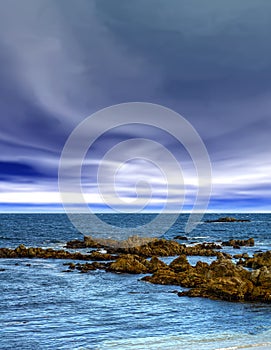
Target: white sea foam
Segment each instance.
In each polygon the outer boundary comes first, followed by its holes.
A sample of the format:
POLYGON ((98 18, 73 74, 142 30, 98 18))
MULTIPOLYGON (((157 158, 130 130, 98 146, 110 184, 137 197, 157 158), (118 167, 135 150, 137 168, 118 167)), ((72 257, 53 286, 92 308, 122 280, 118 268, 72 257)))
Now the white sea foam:
POLYGON ((229 347, 219 348, 214 349, 216 350, 235 350, 242 349, 244 350, 249 349, 266 350, 270 350, 271 348, 271 342, 266 342, 262 343, 258 343, 242 345, 238 346, 229 347))
POLYGON ((256 335, 250 335, 234 333, 228 334, 222 333, 224 334, 188 335, 171 336, 136 338, 130 338, 106 341, 98 348, 102 350, 110 349, 114 350, 118 349, 127 350, 139 350, 143 349, 158 350, 235 350, 243 349, 242 350, 271 350, 271 343, 270 332, 266 332, 266 334, 256 335), (263 338, 261 342, 259 338, 263 338))

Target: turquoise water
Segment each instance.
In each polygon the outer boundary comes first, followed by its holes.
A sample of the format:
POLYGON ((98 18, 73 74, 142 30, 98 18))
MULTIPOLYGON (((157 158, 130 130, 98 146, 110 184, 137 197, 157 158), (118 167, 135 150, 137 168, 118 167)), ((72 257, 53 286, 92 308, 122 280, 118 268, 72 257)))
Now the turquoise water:
MULTIPOLYGON (((0 349, 199 349, 271 349, 271 305, 247 303, 233 303, 197 298, 181 298, 172 292, 182 287, 152 285, 139 280, 141 276, 125 274, 121 275, 96 271, 86 274, 76 273, 64 273, 64 261, 33 259, 1 259, 0 264, 0 282, 1 297, 0 302, 0 349)), ((83 238, 72 226, 64 214, 0 214, 0 245, 14 247, 21 243, 28 245, 61 248, 68 239, 83 238)), ((190 234, 188 243, 194 241, 221 241, 233 238, 244 238, 255 237, 256 246, 248 249, 252 255, 254 251, 271 249, 270 232, 271 214, 238 214, 242 217, 249 217, 253 222, 246 223, 212 224, 201 224, 190 234)), ((107 214, 107 222, 143 222, 151 217, 136 214, 122 219, 117 215, 107 214)), ((181 215, 177 223, 166 234, 167 238, 183 232, 187 216, 181 215)), ((210 213, 205 219, 219 217, 210 213)))

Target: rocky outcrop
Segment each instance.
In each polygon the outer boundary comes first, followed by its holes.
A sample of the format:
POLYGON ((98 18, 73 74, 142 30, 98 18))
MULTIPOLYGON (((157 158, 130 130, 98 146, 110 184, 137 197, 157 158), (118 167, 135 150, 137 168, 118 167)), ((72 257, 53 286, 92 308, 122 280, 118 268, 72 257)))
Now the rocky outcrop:
MULTIPOLYGON (((131 241, 136 242, 137 237, 125 242, 128 246, 107 247, 105 252, 103 244, 91 238, 84 238, 84 246, 96 246, 94 250, 86 254, 61 250, 45 249, 32 247, 28 248, 22 245, 14 249, 0 248, 0 258, 32 258, 77 260, 88 261, 84 263, 72 262, 65 264, 69 268, 65 272, 79 271, 85 273, 99 269, 115 273, 148 274, 141 279, 154 284, 175 285, 190 289, 178 293, 178 296, 201 297, 231 301, 255 301, 271 303, 271 251, 256 253, 252 258, 246 253, 233 256, 240 261, 236 264, 232 261, 232 257, 221 250, 221 246, 214 243, 205 243, 189 246, 173 241, 162 239, 153 239, 147 242, 143 239, 144 245, 130 245, 131 241), (214 256, 218 258, 210 264, 199 261, 193 267, 187 259, 187 255, 214 256), (160 260, 158 256, 178 256, 168 265, 160 260)), ((251 238, 247 240, 231 240, 222 245, 253 246, 255 241, 251 238)), ((79 243, 74 243, 73 248, 76 244, 81 247, 79 243)))
POLYGON ((238 219, 231 217, 221 217, 223 218, 219 218, 214 220, 207 220, 204 222, 209 223, 216 223, 216 222, 220 223, 237 222, 250 222, 250 220, 246 219, 238 219))
POLYGON ((252 256, 254 257, 249 258, 249 257, 244 260, 246 261, 241 262, 242 265, 253 269, 257 269, 263 267, 271 267, 271 251, 266 251, 268 252, 257 253, 252 256))
POLYGON ((232 239, 228 241, 222 242, 222 245, 225 246, 231 246, 235 248, 237 247, 246 246, 250 246, 250 247, 254 246, 255 243, 253 238, 250 238, 246 240, 242 239, 243 240, 236 239, 232 239))
POLYGON ((136 246, 140 246, 152 241, 157 240, 156 238, 144 237, 136 236, 132 236, 125 240, 117 240, 101 238, 95 238, 91 236, 84 236, 84 240, 82 241, 78 240, 74 240, 67 242, 66 247, 67 248, 73 249, 86 248, 111 248, 113 249, 134 247, 136 246))
POLYGON ((189 264, 185 256, 181 256, 176 259, 166 268, 158 269, 152 276, 146 276, 141 280, 156 284, 163 284, 178 285, 183 287, 190 288, 190 290, 178 293, 179 296, 201 297, 231 301, 252 301, 271 302, 271 267, 265 267, 251 272, 238 265, 234 264, 231 260, 223 258, 218 259, 209 265, 203 262, 198 262, 194 267, 189 264))
POLYGON ((174 241, 163 239, 156 239, 144 245, 127 248, 109 249, 108 251, 112 254, 133 254, 147 258, 148 257, 157 256, 162 257, 183 255, 196 256, 217 256, 218 252, 214 249, 221 249, 220 246, 213 243, 209 243, 197 244, 194 246, 187 246, 174 241))
POLYGON ((60 259, 83 260, 113 260, 118 257, 107 254, 102 254, 98 252, 93 252, 90 254, 82 254, 79 252, 72 253, 65 250, 54 250, 50 248, 46 249, 31 247, 27 248, 22 244, 14 249, 4 248, 0 248, 0 258, 31 258, 54 259, 60 259))
POLYGON ((91 260, 100 261, 104 261, 115 260, 119 257, 116 255, 109 254, 107 253, 103 253, 99 251, 95 250, 95 251, 90 252, 89 256, 91 260))
POLYGON ((204 283, 199 286, 193 288, 188 291, 178 293, 179 296, 200 297, 230 301, 240 301, 251 300, 248 297, 251 293, 253 286, 251 282, 247 280, 243 280, 237 277, 230 278, 224 277, 217 277, 207 282, 209 283, 204 283))
POLYGON ((116 261, 111 263, 106 270, 111 272, 124 273, 139 274, 152 273, 158 270, 165 268, 167 268, 167 265, 156 257, 154 257, 149 261, 141 256, 129 254, 127 254, 119 257, 116 261))
POLYGON ((233 276, 215 276, 196 286, 188 291, 178 293, 179 296, 201 297, 231 301, 254 301, 271 303, 271 267, 265 267, 249 272, 245 270, 240 270, 238 274, 235 272, 233 276))
POLYGON ((68 242, 66 247, 75 249, 82 248, 102 248, 106 249, 107 253, 112 255, 121 254, 131 254, 141 256, 145 258, 149 258, 155 256, 175 256, 183 254, 187 255, 212 256, 217 256, 218 254, 217 250, 223 249, 222 247, 215 243, 203 243, 188 247, 184 244, 181 244, 173 240, 160 239, 156 238, 150 238, 134 236, 128 238, 127 240, 119 241, 104 239, 95 239, 89 236, 85 236, 83 241, 72 241, 68 242))
POLYGON ((157 270, 164 269, 168 267, 168 265, 156 257, 152 257, 150 261, 148 261, 148 265, 147 266, 150 273, 153 273, 157 271, 157 270))
POLYGON ((180 244, 179 243, 175 241, 171 241, 164 239, 156 239, 146 244, 132 247, 124 248, 120 248, 112 251, 118 254, 133 254, 141 256, 147 258, 145 257, 160 256, 175 256, 181 254, 185 246, 180 244))
POLYGON ((181 255, 170 263, 169 268, 175 272, 183 272, 189 270, 191 266, 188 261, 186 256, 185 255, 181 255))
POLYGON ((213 243, 203 243, 188 247, 173 240, 160 239, 154 238, 143 238, 136 236, 129 237, 127 240, 121 241, 95 239, 85 236, 84 238, 84 242, 80 241, 71 241, 67 243, 66 247, 75 249, 82 248, 105 248, 109 254, 131 254, 141 256, 145 258, 155 256, 165 257, 168 256, 175 256, 183 254, 189 255, 210 256, 216 256, 217 254, 216 250, 223 249, 220 245, 213 243))
POLYGON ((148 263, 148 261, 140 256, 128 254, 120 257, 114 262, 109 265, 108 270, 108 271, 120 273, 126 273, 137 274, 146 273, 149 271, 147 267, 148 263))

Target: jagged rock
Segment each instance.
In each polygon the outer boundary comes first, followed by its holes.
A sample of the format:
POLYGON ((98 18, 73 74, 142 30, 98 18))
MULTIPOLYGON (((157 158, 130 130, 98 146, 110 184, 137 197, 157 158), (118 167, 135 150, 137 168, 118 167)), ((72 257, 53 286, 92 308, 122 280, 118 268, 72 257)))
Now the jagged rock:
MULTIPOLYGON (((109 249, 110 254, 116 253, 114 254, 134 254, 145 257, 160 256, 160 257, 167 256, 177 256, 183 254, 193 256, 217 256, 218 252, 210 248, 209 244, 198 244, 194 246, 187 247, 183 244, 173 241, 162 239, 157 239, 142 246, 131 247, 129 248, 109 249)), ((212 244, 210 245, 214 248, 219 249, 219 246, 212 244)))
POLYGON ((179 278, 175 272, 168 268, 163 268, 158 270, 151 276, 144 276, 142 279, 143 281, 152 283, 153 284, 172 285, 180 285, 180 283, 179 278))
POLYGON ((245 262, 242 263, 243 266, 255 269, 260 268, 265 266, 270 267, 271 265, 271 251, 266 251, 268 252, 257 253, 251 258, 246 259, 245 262))
POLYGON ((185 248, 185 245, 182 245, 175 241, 171 241, 164 239, 155 239, 146 244, 142 245, 125 248, 109 249, 110 254, 111 253, 124 254, 132 254, 144 257, 161 256, 174 256, 178 255, 182 253, 184 248, 185 248))
POLYGON ((188 261, 186 256, 185 255, 181 255, 170 263, 169 268, 175 272, 182 272, 188 270, 191 266, 188 261))
POLYGON ((208 283, 202 284, 198 287, 193 288, 186 292, 182 292, 177 295, 182 296, 201 297, 213 299, 217 299, 229 301, 242 301, 247 300, 253 289, 253 285, 252 282, 236 277, 228 278, 230 277, 217 277, 217 278, 209 280, 208 283))
POLYGON ((215 261, 210 264, 199 261, 194 267, 189 264, 186 257, 182 255, 176 259, 167 267, 159 269, 150 276, 146 276, 141 280, 156 284, 160 284, 177 285, 191 289, 188 291, 179 293, 179 296, 202 297, 232 301, 252 301, 271 302, 271 267, 263 267, 258 270, 250 272, 239 265, 234 264, 231 260, 227 259, 222 255, 215 261))
POLYGON ((138 274, 146 273, 150 270, 148 268, 149 262, 145 259, 139 256, 135 255, 128 254, 120 257, 114 262, 112 262, 109 266, 107 270, 113 272, 125 273, 138 274))
POLYGON ((160 260, 156 257, 152 257, 150 261, 149 260, 148 268, 149 272, 153 273, 158 270, 161 269, 167 268, 168 266, 167 264, 160 260))
POLYGON ((216 251, 212 249, 209 249, 208 245, 197 244, 194 246, 186 247, 182 250, 182 254, 184 254, 190 256, 216 256, 221 253, 216 251))

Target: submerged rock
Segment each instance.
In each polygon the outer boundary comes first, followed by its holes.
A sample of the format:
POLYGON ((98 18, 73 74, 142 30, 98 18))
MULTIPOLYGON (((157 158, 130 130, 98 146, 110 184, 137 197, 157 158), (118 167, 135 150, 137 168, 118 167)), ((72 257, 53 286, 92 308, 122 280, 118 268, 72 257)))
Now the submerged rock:
POLYGON ((179 240, 183 240, 187 241, 189 239, 185 236, 178 235, 174 237, 174 239, 179 240))

